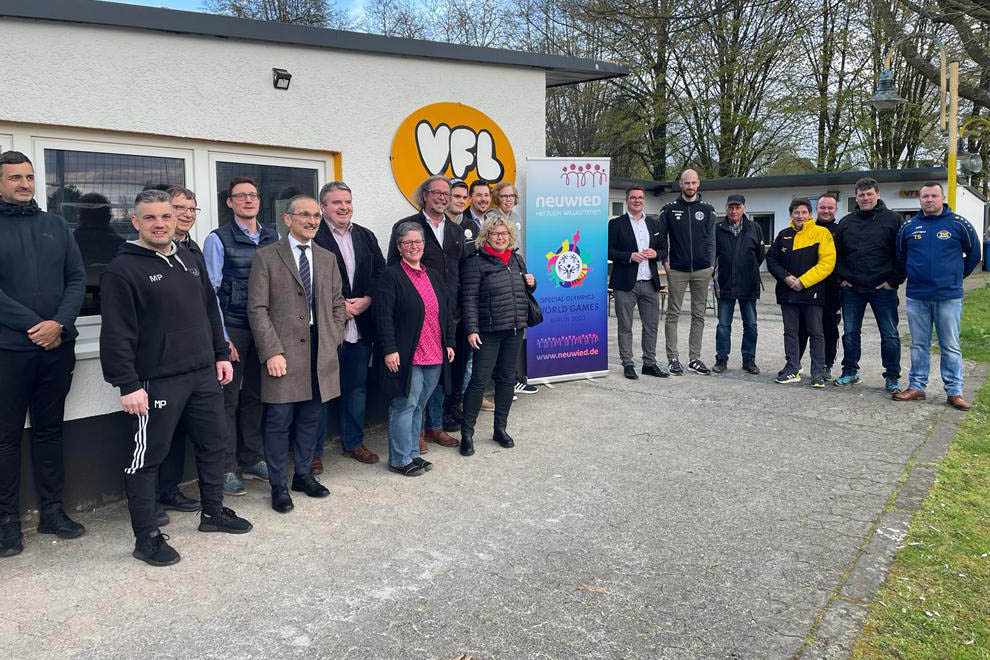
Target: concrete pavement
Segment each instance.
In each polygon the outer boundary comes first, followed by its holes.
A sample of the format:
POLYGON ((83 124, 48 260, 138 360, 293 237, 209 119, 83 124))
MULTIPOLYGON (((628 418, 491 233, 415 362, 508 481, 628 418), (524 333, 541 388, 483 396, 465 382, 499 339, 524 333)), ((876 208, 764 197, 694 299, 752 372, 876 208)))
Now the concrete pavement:
MULTIPOLYGON (((432 473, 413 480, 342 458, 331 448, 323 481, 333 492, 327 500, 309 500, 297 493, 295 511, 283 516, 270 510, 267 484, 248 482, 249 495, 226 502, 256 526, 244 536, 197 533, 195 515, 174 513, 166 531, 184 559, 172 568, 152 568, 131 558, 132 540, 123 503, 79 516, 90 532, 72 542, 29 533, 22 555, 0 561, 0 646, 13 658, 218 658, 451 659, 466 654, 482 660, 610 658, 635 659, 845 657, 865 613, 865 606, 929 481, 960 414, 945 406, 934 355, 930 399, 921 403, 892 403, 882 390, 878 335, 871 315, 864 324, 863 384, 850 390, 775 385, 771 378, 783 364, 781 319, 770 302, 760 304, 759 377, 741 373, 738 353, 723 376, 624 379, 618 366, 613 317, 610 378, 559 384, 516 402, 509 422, 518 446, 507 451, 490 441, 491 417, 482 417, 474 458, 431 444, 432 473), (905 470, 913 458, 922 469, 905 470)), ((712 361, 715 318, 708 312, 703 360, 712 361)), ((384 428, 376 428, 368 445, 385 456, 384 428)), ((969 396, 982 376, 967 362, 969 396)), ((686 351, 687 318, 683 315, 679 335, 686 351)), ((902 352, 903 372, 910 366, 906 344, 902 352)))

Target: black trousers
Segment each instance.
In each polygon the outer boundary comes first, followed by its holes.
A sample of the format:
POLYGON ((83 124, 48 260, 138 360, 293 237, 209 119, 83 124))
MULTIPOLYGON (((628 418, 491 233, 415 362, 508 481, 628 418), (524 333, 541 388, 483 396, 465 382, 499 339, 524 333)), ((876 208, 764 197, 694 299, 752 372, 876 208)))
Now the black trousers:
POLYGON ((494 422, 495 428, 505 430, 514 393, 518 356, 523 344, 523 329, 480 333, 481 348, 473 351, 473 364, 472 375, 465 393, 463 426, 473 433, 480 409, 485 388, 489 380, 494 380, 495 385, 494 404, 495 402, 494 422))
POLYGON ((262 426, 263 407, 260 398, 261 365, 251 330, 227 326, 228 336, 238 351, 239 360, 233 362, 234 376, 232 382, 223 388, 227 446, 225 472, 236 472, 239 466, 251 466, 262 460, 263 445, 262 426))
MULTIPOLYGON (((839 325, 841 320, 841 301, 838 290, 832 295, 830 291, 826 291, 822 315, 822 325, 824 341, 825 366, 831 368, 835 364, 837 356, 837 348, 840 337, 839 325)), ((803 322, 799 329, 800 357, 802 361, 808 344, 808 334, 803 322)))
POLYGON ((69 341, 50 351, 35 349, 24 351, 0 350, 0 516, 19 515, 20 501, 21 450, 26 414, 30 411, 31 427, 31 457, 35 481, 42 510, 62 504, 64 480, 62 429, 65 397, 70 389, 75 362, 74 342, 69 341))
POLYGON ((822 325, 822 306, 806 304, 781 304, 784 329, 784 344, 787 370, 796 373, 800 370, 801 360, 799 337, 799 331, 802 324, 807 330, 810 342, 811 356, 811 375, 813 379, 822 376, 825 367, 824 356, 824 341, 822 325))
POLYGON ((265 430, 264 437, 264 450, 269 472, 269 482, 271 486, 284 486, 288 483, 287 465, 290 436, 293 452, 294 474, 309 475, 315 446, 317 440, 323 403, 320 393, 317 371, 318 332, 315 325, 311 327, 311 378, 312 396, 311 400, 289 403, 264 403, 265 430))
POLYGON ((171 445, 168 453, 159 468, 159 484, 158 491, 160 497, 166 494, 180 493, 179 486, 184 473, 187 436, 187 431, 181 419, 173 434, 171 445))
POLYGON ((157 528, 156 517, 158 498, 158 473, 160 465, 170 450, 176 427, 182 422, 194 446, 203 512, 212 515, 218 514, 222 506, 225 444, 223 395, 214 366, 192 372, 148 381, 143 384, 148 396, 149 413, 136 417, 133 454, 130 464, 124 469, 126 490, 133 531, 136 537, 148 534, 157 528))

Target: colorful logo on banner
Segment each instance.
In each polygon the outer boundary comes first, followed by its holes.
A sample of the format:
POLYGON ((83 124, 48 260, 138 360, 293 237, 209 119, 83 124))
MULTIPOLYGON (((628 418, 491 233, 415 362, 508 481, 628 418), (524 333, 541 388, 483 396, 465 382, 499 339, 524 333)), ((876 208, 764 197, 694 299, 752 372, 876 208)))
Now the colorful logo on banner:
POLYGON ((504 180, 514 182, 516 175, 515 157, 508 139, 502 130, 490 117, 475 108, 459 103, 444 102, 425 106, 410 114, 400 125, 393 140, 390 157, 393 176, 402 194, 415 206, 414 194, 417 187, 428 177, 439 174, 471 182, 479 178, 494 183, 504 180))
POLYGON ((563 240, 560 247, 556 251, 547 253, 547 270, 551 278, 559 287, 566 288, 581 286, 590 270, 589 266, 586 262, 586 256, 590 261, 590 255, 583 256, 579 246, 580 230, 576 230, 571 241, 563 240))
POLYGON ((544 314, 544 322, 527 330, 527 374, 529 378, 561 380, 607 373, 608 326, 607 321, 607 241, 609 160, 597 159, 528 159, 526 188, 527 264, 546 264, 535 294, 544 314))

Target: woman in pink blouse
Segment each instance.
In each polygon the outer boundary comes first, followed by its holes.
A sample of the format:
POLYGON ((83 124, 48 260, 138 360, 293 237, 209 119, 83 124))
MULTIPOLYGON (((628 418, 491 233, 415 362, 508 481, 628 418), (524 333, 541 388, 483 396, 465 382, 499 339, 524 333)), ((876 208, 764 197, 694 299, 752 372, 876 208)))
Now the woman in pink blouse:
POLYGON ((405 476, 418 476, 431 469, 433 465, 420 456, 419 437, 423 424, 423 410, 438 382, 442 382, 446 393, 450 393, 450 363, 453 359, 455 342, 454 327, 441 275, 427 268, 421 263, 424 247, 422 227, 418 223, 406 222, 399 226, 397 233, 397 246, 402 260, 384 271, 374 298, 376 311, 377 345, 383 394, 390 403, 388 409, 389 469, 405 476))

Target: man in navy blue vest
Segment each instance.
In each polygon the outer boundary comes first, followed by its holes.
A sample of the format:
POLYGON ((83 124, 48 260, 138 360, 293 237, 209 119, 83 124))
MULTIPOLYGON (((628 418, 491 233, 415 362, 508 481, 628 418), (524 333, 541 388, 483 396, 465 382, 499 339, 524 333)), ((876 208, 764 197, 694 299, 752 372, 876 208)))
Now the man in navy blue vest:
POLYGON ((252 262, 258 248, 278 242, 278 234, 272 229, 261 225, 256 219, 260 210, 260 198, 257 184, 249 177, 234 177, 228 186, 226 203, 233 213, 233 220, 213 231, 204 241, 204 255, 210 280, 217 292, 234 368, 234 378, 223 390, 228 436, 224 491, 228 495, 242 495, 247 492, 237 472, 240 465, 243 477, 268 481, 268 469, 263 457, 263 440, 261 432, 262 406, 260 400, 260 363, 247 316, 248 282, 252 262))

